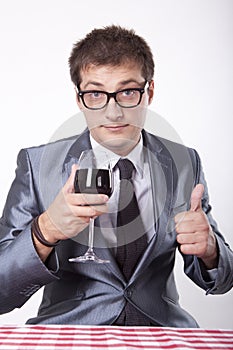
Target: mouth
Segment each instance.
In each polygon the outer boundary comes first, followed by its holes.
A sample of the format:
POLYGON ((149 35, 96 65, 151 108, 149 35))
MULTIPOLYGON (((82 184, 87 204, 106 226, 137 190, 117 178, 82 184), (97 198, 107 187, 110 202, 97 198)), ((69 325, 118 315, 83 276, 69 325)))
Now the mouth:
POLYGON ((102 127, 109 131, 114 132, 118 132, 124 130, 127 126, 128 128, 129 124, 113 124, 109 125, 102 125, 102 127))

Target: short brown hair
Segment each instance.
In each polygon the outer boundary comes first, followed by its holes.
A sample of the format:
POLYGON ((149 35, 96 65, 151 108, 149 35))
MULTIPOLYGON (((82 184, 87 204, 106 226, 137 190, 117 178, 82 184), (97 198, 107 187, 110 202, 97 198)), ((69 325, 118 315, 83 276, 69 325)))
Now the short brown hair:
POLYGON ((76 86, 80 86, 81 80, 80 71, 91 65, 99 66, 104 65, 117 66, 127 62, 136 62, 142 70, 142 74, 147 81, 153 80, 154 70, 154 62, 151 50, 146 41, 141 37, 135 34, 133 29, 129 30, 118 26, 113 25, 93 30, 83 39, 74 44, 69 60, 70 73, 71 79, 76 86))

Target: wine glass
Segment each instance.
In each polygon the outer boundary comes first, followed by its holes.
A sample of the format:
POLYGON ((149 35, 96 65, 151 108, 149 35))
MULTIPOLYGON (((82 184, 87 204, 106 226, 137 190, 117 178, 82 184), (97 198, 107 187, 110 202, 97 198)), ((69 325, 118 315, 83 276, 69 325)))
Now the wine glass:
MULTIPOLYGON (((93 194, 105 194, 110 197, 112 193, 113 189, 112 182, 112 174, 111 163, 105 152, 99 152, 97 157, 92 149, 90 150, 86 150, 82 152, 78 162, 78 169, 75 174, 74 187, 76 193, 93 194)), ((80 262, 84 263, 88 262, 103 263, 109 263, 109 260, 104 260, 98 257, 95 253, 93 248, 94 236, 94 221, 95 219, 91 217, 90 219, 89 226, 88 249, 84 255, 69 259, 69 262, 80 262)))

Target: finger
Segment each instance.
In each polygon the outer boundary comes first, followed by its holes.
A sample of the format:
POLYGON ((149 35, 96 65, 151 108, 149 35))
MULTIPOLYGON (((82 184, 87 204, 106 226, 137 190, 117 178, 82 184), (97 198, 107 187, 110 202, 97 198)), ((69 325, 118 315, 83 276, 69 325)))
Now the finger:
POLYGON ((188 212, 183 212, 176 214, 176 216, 174 217, 174 221, 177 227, 177 225, 178 225, 185 220, 186 217, 188 212))
POLYGON ((110 198, 106 195, 102 194, 91 194, 77 193, 73 193, 69 195, 69 203, 72 205, 80 206, 97 205, 101 205, 106 203, 109 199, 110 198))
POLYGON ((197 251, 197 245, 199 244, 183 244, 182 246, 181 244, 179 248, 182 253, 186 255, 196 255, 197 251))
POLYGON ((177 235, 177 242, 182 245, 190 244, 194 244, 203 242, 204 241, 202 232, 196 232, 195 234, 191 233, 182 233, 177 235))
POLYGON ((201 184, 197 184, 193 190, 191 196, 190 205, 190 209, 191 211, 195 211, 202 210, 202 202, 201 202, 204 191, 204 186, 201 184))
POLYGON ((106 205, 99 205, 97 206, 73 206, 72 209, 73 215, 77 217, 93 217, 101 215, 104 213, 106 213, 108 211, 106 205))
POLYGON ((188 255, 194 255, 198 257, 201 257, 206 250, 206 246, 203 241, 198 243, 190 244, 186 244, 180 245, 180 248, 179 248, 182 253, 188 255))
POLYGON ((65 185, 64 186, 64 190, 68 192, 74 192, 74 182, 76 170, 78 169, 78 165, 77 164, 73 164, 72 166, 71 173, 65 185))
POLYGON ((178 214, 175 218, 176 228, 177 232, 193 232, 201 230, 203 230, 208 226, 207 223, 205 215, 203 215, 203 212, 199 212, 188 211, 190 212, 185 212, 185 215, 181 215, 182 213, 178 214))
POLYGON ((176 226, 176 231, 177 235, 182 234, 189 234, 189 233, 193 234, 197 231, 194 225, 192 225, 180 223, 180 224, 176 226))

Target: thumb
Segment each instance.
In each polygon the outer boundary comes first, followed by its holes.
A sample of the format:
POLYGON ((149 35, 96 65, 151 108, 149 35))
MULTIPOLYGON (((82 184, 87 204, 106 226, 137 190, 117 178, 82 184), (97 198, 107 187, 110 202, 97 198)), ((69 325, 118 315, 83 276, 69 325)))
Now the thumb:
POLYGON ((201 184, 197 184, 193 190, 191 195, 190 206, 190 210, 193 211, 197 211, 202 209, 202 204, 201 202, 204 191, 204 186, 201 184))
POLYGON ((64 190, 68 192, 74 192, 74 182, 76 170, 78 169, 78 165, 77 164, 73 164, 72 166, 71 173, 65 185, 64 186, 64 190))

